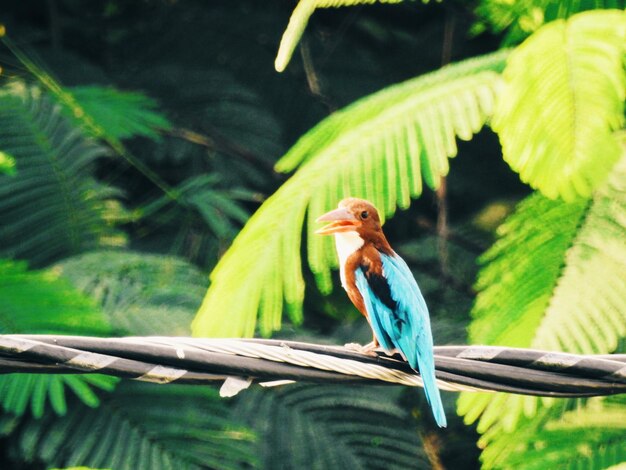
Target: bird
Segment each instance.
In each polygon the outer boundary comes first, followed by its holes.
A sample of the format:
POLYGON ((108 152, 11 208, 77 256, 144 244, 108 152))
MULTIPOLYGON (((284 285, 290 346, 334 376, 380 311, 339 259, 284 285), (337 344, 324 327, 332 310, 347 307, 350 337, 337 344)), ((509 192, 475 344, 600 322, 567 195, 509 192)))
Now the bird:
POLYGON ((397 350, 413 369, 419 372, 423 382, 426 397, 436 422, 441 427, 447 427, 447 422, 435 376, 432 335, 428 309, 424 298, 412 273, 404 260, 392 249, 383 232, 378 211, 371 202, 357 198, 348 198, 340 201, 337 208, 317 218, 317 222, 331 222, 314 232, 319 235, 334 235, 339 262, 341 284, 355 307, 366 317, 373 332, 373 342, 361 348, 361 352, 368 353, 381 346, 386 353, 391 354, 397 350))

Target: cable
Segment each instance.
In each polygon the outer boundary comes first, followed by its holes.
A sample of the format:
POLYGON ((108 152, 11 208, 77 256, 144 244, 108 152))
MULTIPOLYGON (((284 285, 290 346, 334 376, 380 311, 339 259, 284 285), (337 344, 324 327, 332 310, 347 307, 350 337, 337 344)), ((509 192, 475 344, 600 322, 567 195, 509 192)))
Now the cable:
MULTIPOLYGON (((395 384, 422 386, 421 377, 397 355, 389 356, 382 352, 366 355, 345 347, 278 340, 250 339, 216 339, 177 337, 138 337, 106 338, 47 335, 0 335, 0 373, 32 372, 43 373, 102 373, 131 379, 161 383, 183 383, 200 384, 218 381, 228 381, 233 377, 242 378, 234 393, 254 382, 264 385, 275 385, 293 381, 352 383, 395 384)), ((436 375, 441 389, 453 391, 499 391, 536 396, 581 397, 626 393, 626 355, 608 355, 586 356, 557 352, 487 346, 435 346, 436 375)))

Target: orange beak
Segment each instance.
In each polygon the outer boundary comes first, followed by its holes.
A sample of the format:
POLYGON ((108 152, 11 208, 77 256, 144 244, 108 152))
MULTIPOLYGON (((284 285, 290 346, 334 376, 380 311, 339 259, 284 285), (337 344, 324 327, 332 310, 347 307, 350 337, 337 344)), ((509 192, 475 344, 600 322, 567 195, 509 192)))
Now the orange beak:
POLYGON ((359 224, 359 222, 356 217, 345 208, 338 208, 327 213, 319 217, 316 221, 319 222, 330 221, 331 223, 314 232, 320 235, 328 235, 336 233, 354 231, 359 224))

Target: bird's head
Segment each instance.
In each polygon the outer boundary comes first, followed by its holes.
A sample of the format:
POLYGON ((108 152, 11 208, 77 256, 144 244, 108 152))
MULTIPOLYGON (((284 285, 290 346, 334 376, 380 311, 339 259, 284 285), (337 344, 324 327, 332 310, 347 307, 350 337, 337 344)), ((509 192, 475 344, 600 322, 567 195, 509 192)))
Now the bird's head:
POLYGON ((331 211, 321 216, 316 220, 319 222, 331 222, 314 233, 324 235, 351 232, 357 232, 363 240, 379 237, 382 233, 380 218, 376 208, 369 202, 365 200, 356 198, 347 198, 340 202, 337 209, 331 211))

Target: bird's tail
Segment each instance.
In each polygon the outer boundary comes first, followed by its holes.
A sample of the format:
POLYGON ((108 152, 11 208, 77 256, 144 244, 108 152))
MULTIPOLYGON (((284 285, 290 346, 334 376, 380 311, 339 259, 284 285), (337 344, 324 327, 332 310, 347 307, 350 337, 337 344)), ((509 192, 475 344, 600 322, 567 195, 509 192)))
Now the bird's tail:
POLYGON ((435 420, 439 427, 447 427, 447 422, 439 390, 436 383, 434 365, 434 361, 432 357, 423 357, 418 351, 417 356, 417 364, 423 381, 425 394, 428 402, 432 410, 435 420))

